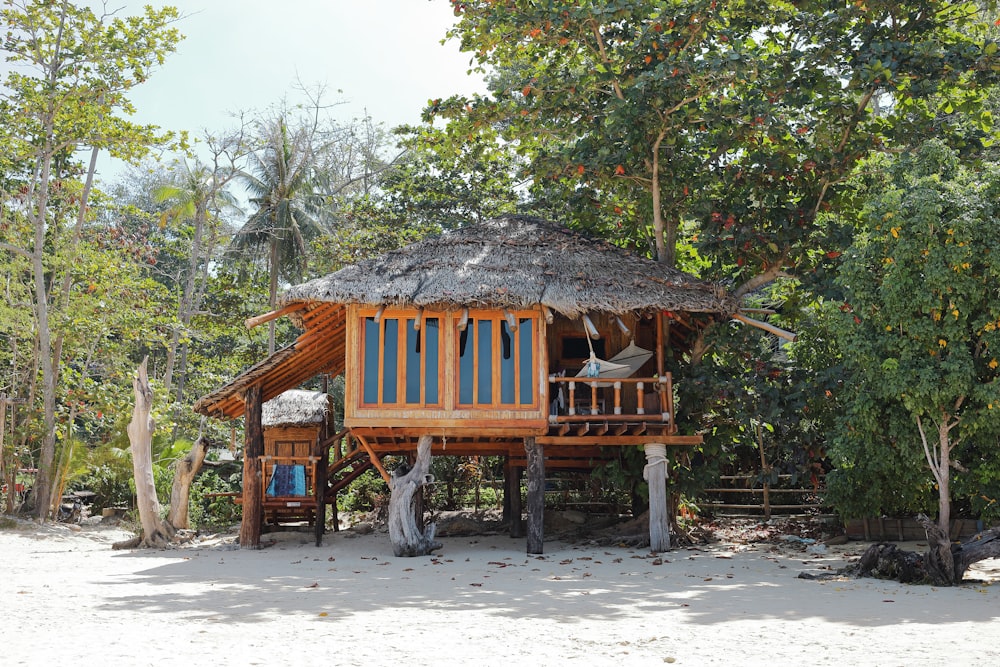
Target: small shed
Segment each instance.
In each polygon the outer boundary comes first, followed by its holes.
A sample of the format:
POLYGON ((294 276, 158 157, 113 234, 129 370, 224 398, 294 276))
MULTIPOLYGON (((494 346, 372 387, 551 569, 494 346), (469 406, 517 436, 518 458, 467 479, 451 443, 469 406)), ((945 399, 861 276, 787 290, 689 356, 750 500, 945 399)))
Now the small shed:
MULTIPOLYGON (((345 428, 384 476, 380 458, 388 454, 413 454, 420 436, 432 436, 434 454, 507 456, 508 490, 514 517, 521 516, 520 474, 528 470, 528 552, 540 553, 544 467, 583 466, 604 456, 602 447, 645 447, 651 466, 663 464, 663 447, 697 444, 701 436, 679 434, 674 418, 674 380, 666 368, 666 357, 684 351, 697 319, 728 318, 738 310, 723 288, 600 240, 538 218, 510 215, 482 223, 467 225, 288 289, 278 310, 247 322, 253 326, 286 315, 304 330, 297 340, 195 404, 198 413, 225 418, 247 417, 247 474, 257 475, 255 424, 261 423, 259 404, 320 374, 345 375, 345 428)), ((247 547, 260 537, 247 532, 247 547)))
POLYGON ((264 442, 264 454, 261 458, 261 478, 264 519, 274 524, 292 521, 307 521, 321 532, 321 523, 316 519, 325 515, 325 497, 323 489, 326 467, 323 444, 329 435, 329 425, 332 418, 332 404, 330 395, 318 391, 288 390, 263 404, 261 418, 264 442))

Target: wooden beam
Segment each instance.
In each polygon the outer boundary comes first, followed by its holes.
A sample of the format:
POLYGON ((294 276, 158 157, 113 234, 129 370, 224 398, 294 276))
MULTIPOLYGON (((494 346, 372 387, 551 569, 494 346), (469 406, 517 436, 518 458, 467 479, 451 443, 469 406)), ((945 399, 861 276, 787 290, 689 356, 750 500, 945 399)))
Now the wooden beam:
POLYGON ((368 443, 366 440, 359 438, 359 442, 369 456, 370 460, 373 465, 379 472, 384 481, 388 484, 390 484, 390 476, 385 469, 376 453, 368 443))
POLYGON ((739 313, 732 314, 732 319, 736 320, 755 327, 759 328, 779 337, 792 342, 796 341, 797 337, 795 333, 784 330, 768 323, 753 319, 739 313))
POLYGON ((663 444, 677 446, 682 446, 702 444, 703 440, 701 436, 670 435, 662 435, 654 434, 646 435, 638 434, 617 436, 609 434, 602 436, 587 435, 581 436, 568 435, 564 436, 537 436, 535 439, 539 444, 570 449, 575 446, 641 446, 653 439, 663 444))
POLYGON ((620 316, 615 316, 615 320, 623 334, 627 338, 631 338, 632 333, 628 326, 623 321, 620 316))
POLYGON ((587 314, 583 314, 581 318, 588 336, 595 340, 600 339, 600 334, 598 330, 593 322, 587 314))
POLYGON ((554 315, 549 307, 544 305, 540 305, 541 310, 543 314, 545 320, 547 324, 552 324, 554 321, 554 315))
POLYGON ((245 326, 250 329, 280 317, 305 308, 306 304, 300 302, 296 302, 279 309, 245 320, 245 326))
POLYGON ((469 314, 469 308, 464 308, 457 324, 457 330, 461 332, 466 330, 468 324, 469 314))

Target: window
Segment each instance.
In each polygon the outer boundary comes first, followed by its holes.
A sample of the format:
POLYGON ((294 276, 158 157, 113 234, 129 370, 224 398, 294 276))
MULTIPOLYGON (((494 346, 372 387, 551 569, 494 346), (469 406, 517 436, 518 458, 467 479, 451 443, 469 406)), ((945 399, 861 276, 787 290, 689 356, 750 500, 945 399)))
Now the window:
POLYGON ((383 317, 378 323, 373 316, 364 318, 363 341, 362 403, 370 405, 385 404, 435 405, 440 403, 439 379, 440 365, 440 319, 436 317, 422 318, 419 329, 415 328, 417 321, 416 316, 383 317))
POLYGON ((460 405, 489 406, 532 406, 536 402, 534 377, 535 373, 535 327, 533 318, 518 318, 516 329, 512 329, 508 321, 502 313, 490 314, 483 313, 469 318, 466 328, 458 334, 459 382, 458 400, 460 405))

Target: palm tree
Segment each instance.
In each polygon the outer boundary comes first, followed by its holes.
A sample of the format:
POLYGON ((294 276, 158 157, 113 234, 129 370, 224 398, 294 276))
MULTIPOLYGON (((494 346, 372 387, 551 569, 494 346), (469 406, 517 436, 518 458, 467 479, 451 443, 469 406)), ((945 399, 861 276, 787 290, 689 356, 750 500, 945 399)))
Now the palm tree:
MULTIPOLYGON (((303 127, 290 129, 285 114, 280 114, 276 119, 262 126, 263 136, 259 148, 249 151, 249 167, 238 174, 250 193, 250 203, 257 207, 231 241, 230 251, 259 265, 266 264, 270 277, 269 301, 271 308, 275 307, 279 278, 291 282, 299 280, 305 272, 310 241, 324 232, 319 219, 318 199, 313 196, 311 182, 314 172, 316 151, 312 143, 315 136, 314 128, 303 127)), ((268 354, 274 352, 274 324, 272 320, 269 330, 268 354)))
MULTIPOLYGON (((168 348, 166 366, 163 381, 166 391, 170 392, 181 331, 188 329, 193 316, 200 308, 207 281, 209 264, 219 240, 221 227, 221 213, 227 209, 238 210, 237 200, 225 187, 234 174, 233 169, 219 168, 217 159, 214 169, 200 162, 190 165, 184 160, 171 182, 157 187, 153 193, 156 203, 165 203, 169 206, 161 213, 161 225, 165 226, 172 221, 182 223, 190 221, 193 225, 190 254, 183 282, 183 290, 178 307, 179 326, 174 328, 168 348)), ((176 399, 181 402, 186 368, 187 346, 186 342, 181 347, 181 365, 176 399)))

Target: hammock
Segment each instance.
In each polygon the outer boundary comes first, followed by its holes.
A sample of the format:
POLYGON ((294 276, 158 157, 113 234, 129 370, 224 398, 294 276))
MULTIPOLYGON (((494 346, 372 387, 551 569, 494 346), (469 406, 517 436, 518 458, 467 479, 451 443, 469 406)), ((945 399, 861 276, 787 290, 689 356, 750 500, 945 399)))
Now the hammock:
MULTIPOLYGON (((598 359, 591 349, 591 356, 576 377, 587 378, 625 378, 634 375, 645 362, 652 356, 653 352, 637 346, 633 339, 629 345, 609 360, 598 359)), ((609 387, 611 383, 598 383, 599 387, 609 387)))

